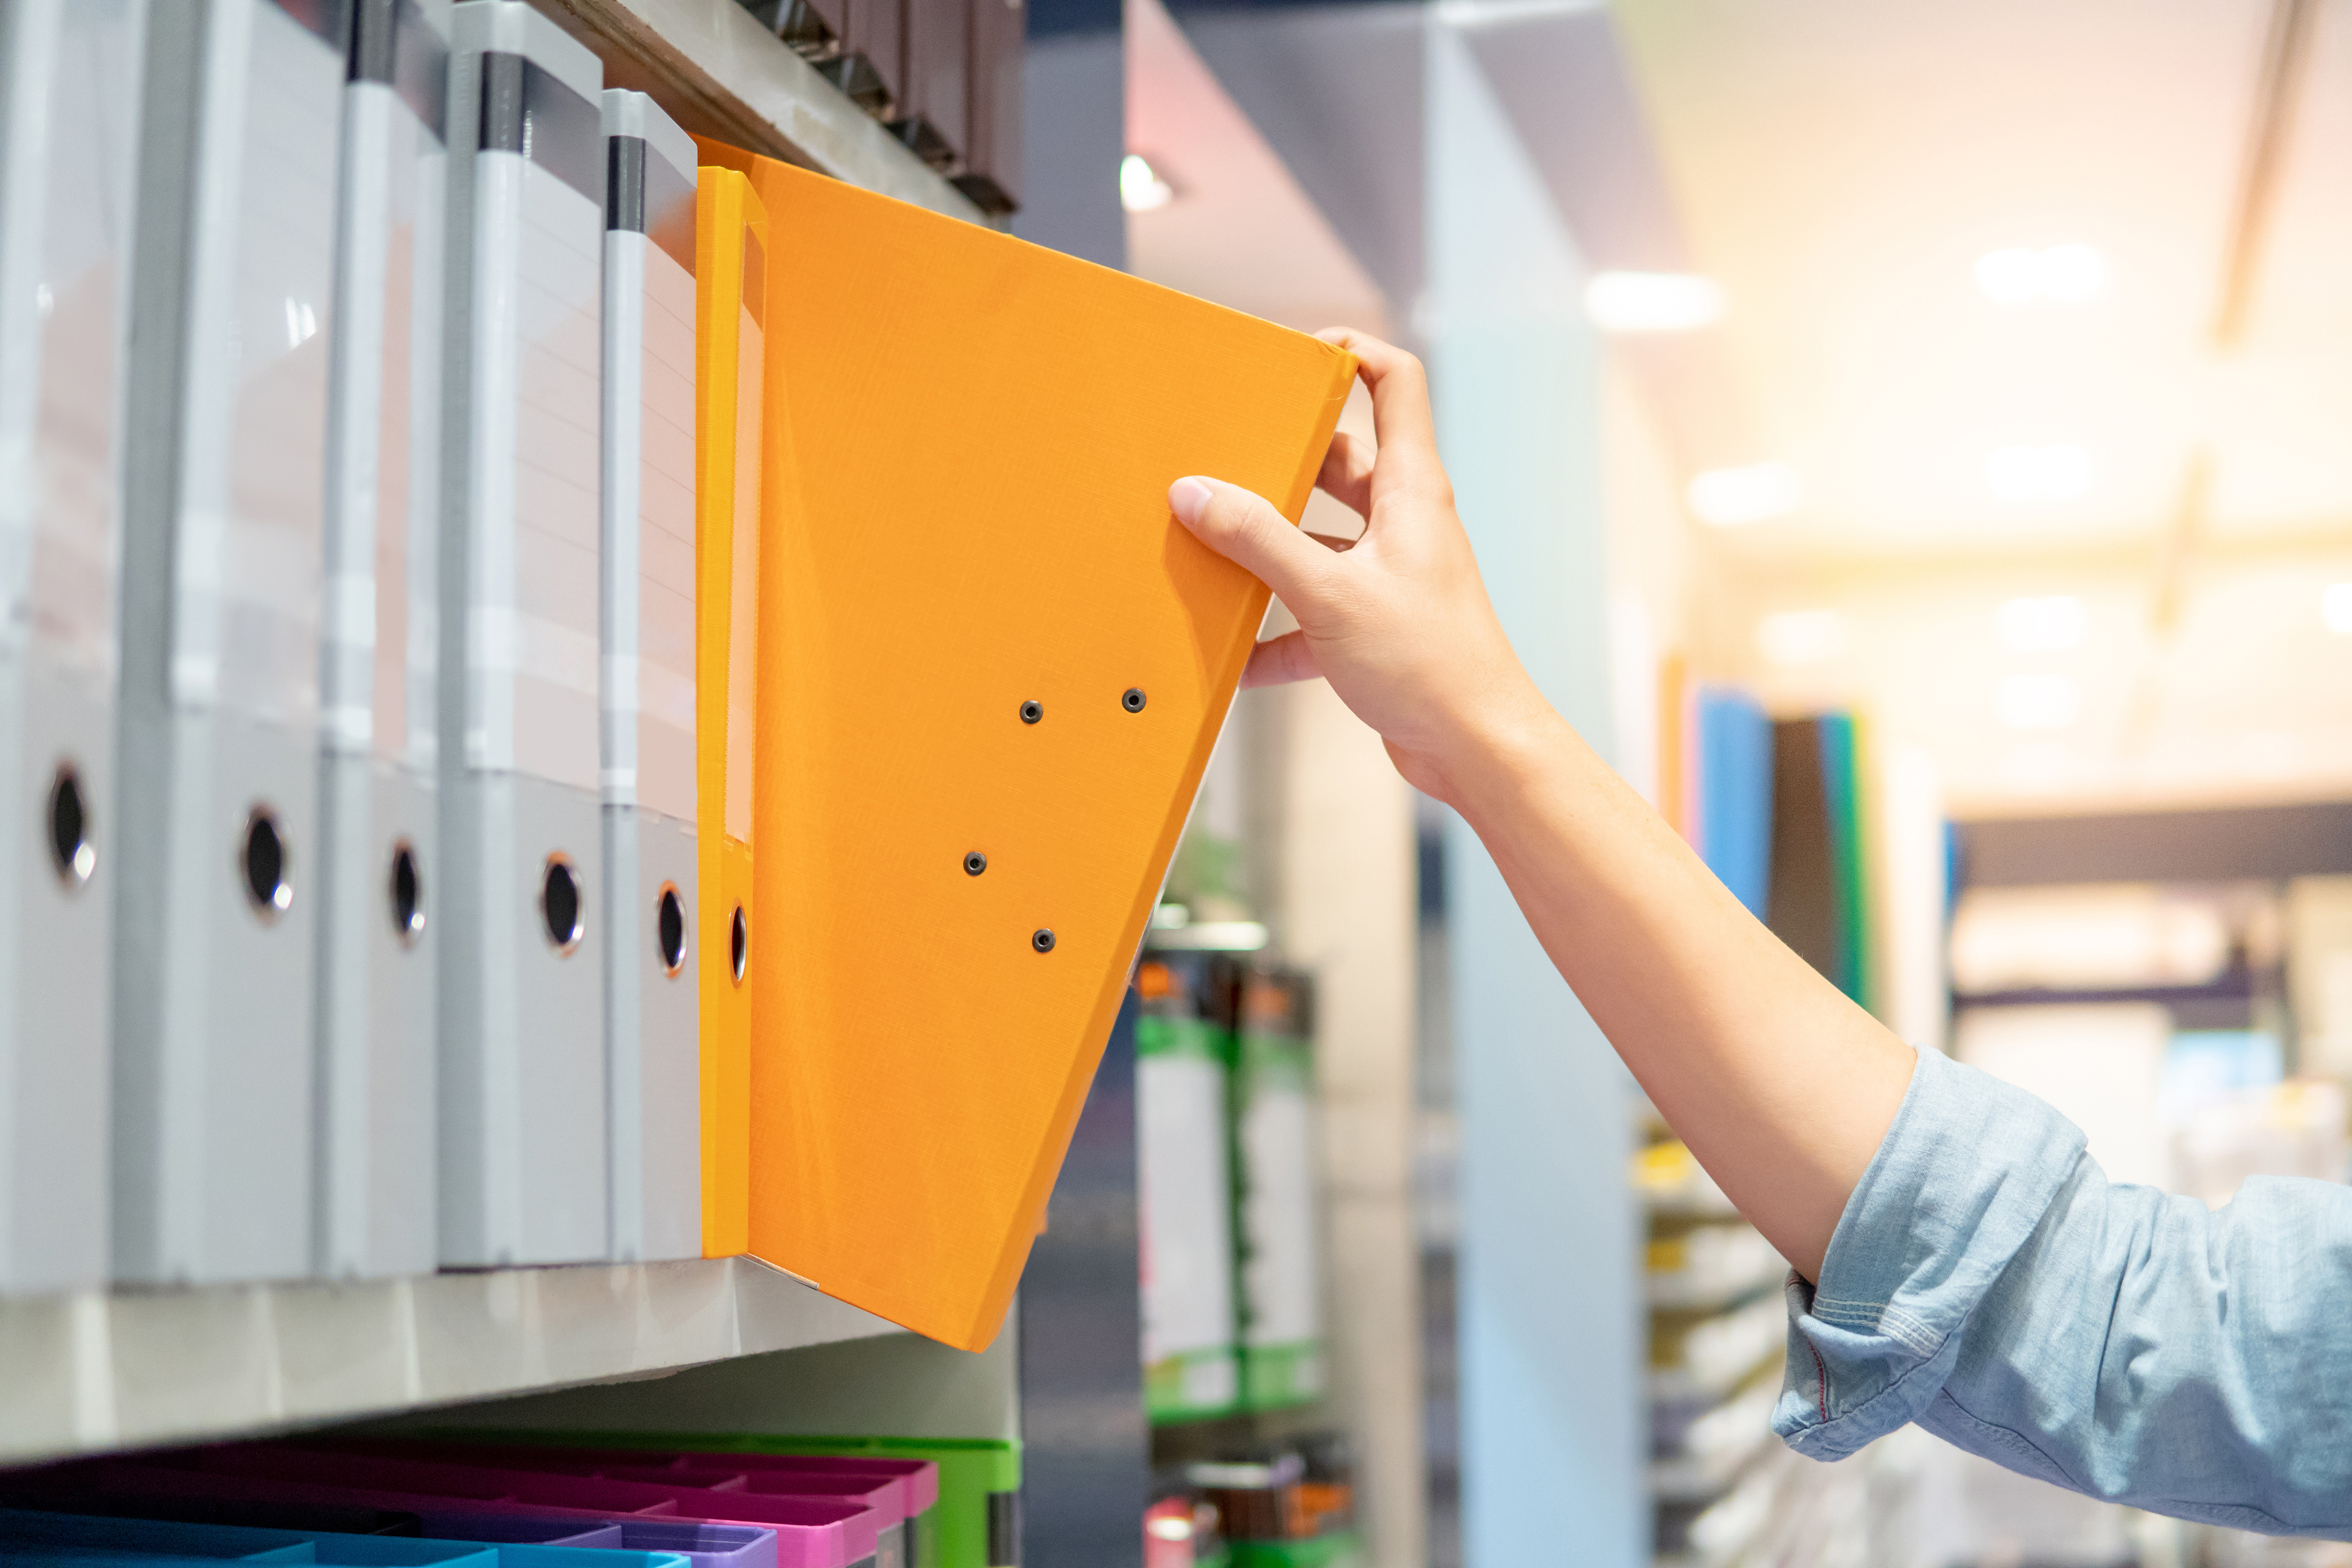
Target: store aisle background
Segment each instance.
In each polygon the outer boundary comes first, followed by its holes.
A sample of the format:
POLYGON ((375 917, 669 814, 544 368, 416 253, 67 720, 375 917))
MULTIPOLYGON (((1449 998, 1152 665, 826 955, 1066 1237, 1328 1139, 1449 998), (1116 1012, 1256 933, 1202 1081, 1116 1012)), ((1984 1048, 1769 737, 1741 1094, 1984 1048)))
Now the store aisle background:
MULTIPOLYGON (((1130 0, 1125 10, 1127 265, 1150 279, 1301 327, 1356 323, 1407 344, 1429 363, 1447 459, 1500 612, 1543 689, 1633 784, 1694 834, 1710 789, 1689 716, 1698 692, 1737 692, 1768 721, 1852 715, 1847 908, 1848 982, 1901 1036, 2013 1077, 2084 1120, 2116 1170, 2220 1202, 2250 1172, 2345 1176, 2343 1079, 2352 1075, 2352 226, 2333 200, 2352 102, 2352 16, 2315 5, 1982 6, 1933 16, 1835 0, 1796 4, 1222 5, 1130 0)), ((1384 1565, 1565 1560, 1595 1563, 2336 1563, 2333 1549, 2186 1530, 2011 1478, 1908 1432, 1838 1468, 1798 1463, 1761 1429, 1776 1373, 1779 1267, 1658 1124, 1532 941, 1474 836, 1392 779, 1369 733, 1319 689, 1243 695, 1192 830, 1232 846, 1245 909, 1336 1005, 1318 1034, 1335 1388, 1371 1559, 1384 1565)))

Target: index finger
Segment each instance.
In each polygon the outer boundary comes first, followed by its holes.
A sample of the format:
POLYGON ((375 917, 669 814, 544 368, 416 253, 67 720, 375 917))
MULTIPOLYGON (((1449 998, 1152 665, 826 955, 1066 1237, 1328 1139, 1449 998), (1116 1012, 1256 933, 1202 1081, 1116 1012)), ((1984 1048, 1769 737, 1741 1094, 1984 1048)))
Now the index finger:
POLYGON ((1355 329, 1329 328, 1316 334, 1319 339, 1351 352, 1359 361, 1359 372, 1373 401, 1376 442, 1382 454, 1409 453, 1435 461, 1437 453, 1425 373, 1419 360, 1404 351, 1355 329))

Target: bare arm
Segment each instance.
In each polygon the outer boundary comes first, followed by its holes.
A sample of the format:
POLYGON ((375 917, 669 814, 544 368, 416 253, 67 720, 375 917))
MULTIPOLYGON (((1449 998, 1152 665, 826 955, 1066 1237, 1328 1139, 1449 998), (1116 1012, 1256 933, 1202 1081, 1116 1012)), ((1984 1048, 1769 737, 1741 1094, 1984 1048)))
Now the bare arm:
POLYGON ((1667 824, 1616 776, 1543 700, 1514 654, 1490 605, 1436 450, 1425 379, 1412 355, 1353 331, 1323 334, 1357 353, 1376 409, 1377 452, 1336 437, 1318 483, 1367 518, 1363 538, 1341 553, 1293 529, 1260 497, 1214 479, 1180 479, 1171 489, 1171 507, 1192 531, 1267 583, 1298 619, 1301 629, 1259 646, 1244 685, 1322 677, 1381 736, 1404 778, 1459 811, 1492 854, 1546 951, 1665 1118, 1739 1208, 1808 1279, 1817 1279, 1838 1216, 1902 1103, 1914 1054, 1784 946, 1725 889, 1667 824))

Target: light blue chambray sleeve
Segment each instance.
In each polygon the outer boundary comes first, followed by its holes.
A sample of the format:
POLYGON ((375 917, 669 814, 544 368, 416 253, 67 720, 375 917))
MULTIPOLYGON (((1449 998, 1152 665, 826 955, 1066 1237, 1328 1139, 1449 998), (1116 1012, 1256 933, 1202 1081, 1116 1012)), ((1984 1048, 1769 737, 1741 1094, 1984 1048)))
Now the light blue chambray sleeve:
POLYGON ((2352 1188, 2305 1179, 2253 1177, 2225 1209, 2105 1179, 2074 1125, 2035 1097, 1933 1053, 1922 1053, 1901 1110, 1839 1220, 1816 1290, 1791 1276, 1789 1368, 1772 1425, 1801 1454, 1836 1460, 1908 1421, 2005 1467, 2082 1492, 2189 1519, 2256 1531, 2352 1539, 2352 1188))

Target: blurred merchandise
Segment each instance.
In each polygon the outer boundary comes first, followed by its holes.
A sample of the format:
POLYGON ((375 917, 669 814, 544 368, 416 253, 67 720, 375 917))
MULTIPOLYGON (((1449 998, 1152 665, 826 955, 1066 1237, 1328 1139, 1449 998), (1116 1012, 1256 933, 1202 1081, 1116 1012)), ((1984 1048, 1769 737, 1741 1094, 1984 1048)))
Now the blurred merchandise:
POLYGON ((1301 971, 1260 965, 1243 975, 1232 1084, 1234 1173, 1243 1362, 1242 1405, 1259 1410, 1312 1402, 1324 1392, 1313 1126, 1312 981, 1301 971))
POLYGON ((2173 1026, 2168 1010, 2153 1002, 2115 1002, 2057 1005, 1968 1007, 1960 1012, 1954 1034, 1958 1058, 2040 1097, 2081 1128, 2088 1137, 2088 1152, 2112 1181, 2162 1185, 2168 1163, 2158 1110, 2158 1086, 2173 1026))
POLYGON ((1141 1009, 1136 1026, 1139 1161, 1142 1221, 1141 1274, 1146 1404, 1154 1422, 1221 1415, 1234 1407, 1240 1394, 1234 1247, 1234 1190, 1226 1126, 1236 973, 1230 960, 1206 952, 1155 956, 1139 965, 1137 982, 1141 1009))
POLYGON ((1231 1559, 1218 1531, 1218 1516, 1214 1506, 1198 1499, 1188 1490, 1155 1500, 1145 1512, 1143 1568, 1208 1568, 1227 1563, 1231 1559))
POLYGON ((2294 1079, 2263 1088, 2226 1090, 2197 1108, 2174 1136, 2172 1190, 2196 1197, 2216 1208, 2229 1202, 2247 1177, 2256 1175, 2304 1177, 2340 1183, 2347 1180, 2346 1090, 2332 1079, 2294 1079))
POLYGON ((1631 1184, 1653 1214, 1668 1213, 1735 1216, 1737 1212, 1727 1196, 1680 1141, 1668 1139, 1647 1145, 1635 1153, 1631 1163, 1631 1184))
POLYGON ((1234 1568, 1320 1568, 1358 1563, 1362 1550, 1355 1535, 1352 1469, 1338 1440, 1326 1436, 1249 1460, 1198 1462, 1185 1467, 1182 1477, 1213 1516, 1234 1568))
POLYGON ((1760 1234, 1745 1223, 1698 1225, 1650 1241, 1646 1247, 1647 1299, 1654 1308, 1695 1308, 1736 1301, 1783 1280, 1788 1266, 1760 1234))

